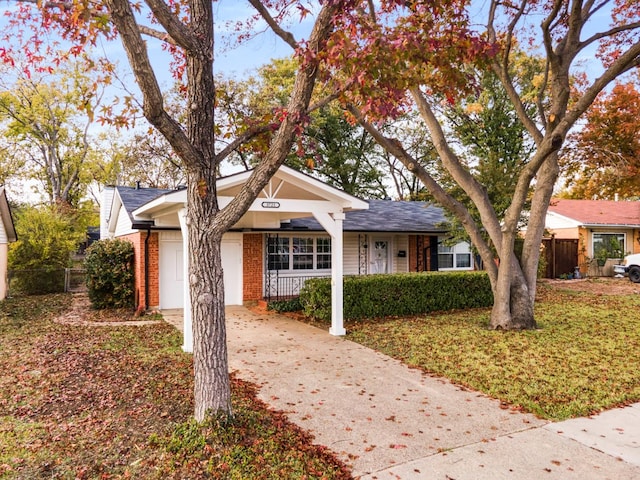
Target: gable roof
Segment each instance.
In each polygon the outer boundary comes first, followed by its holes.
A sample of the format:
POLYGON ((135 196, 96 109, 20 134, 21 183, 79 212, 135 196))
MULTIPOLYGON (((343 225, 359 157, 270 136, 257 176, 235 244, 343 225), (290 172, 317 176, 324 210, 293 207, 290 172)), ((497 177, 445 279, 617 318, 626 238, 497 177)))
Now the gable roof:
POLYGON ((130 219, 133 221, 133 211, 163 195, 175 191, 169 189, 147 188, 129 187, 117 186, 115 188, 118 193, 123 206, 128 214, 130 219))
POLYGON ((618 201, 596 200, 552 199, 549 209, 549 212, 574 220, 585 226, 626 226, 635 227, 640 226, 640 201, 618 201))
MULTIPOLYGON (((343 231, 356 232, 367 232, 442 233, 448 231, 448 227, 443 224, 447 221, 444 211, 441 207, 427 202, 412 201, 368 200, 369 209, 345 212, 345 219, 343 223, 343 231)), ((285 229, 319 231, 324 230, 313 217, 292 219, 289 225, 283 225, 285 229)))
POLYGON ((0 220, 4 228, 4 232, 7 238, 8 242, 13 242, 17 241, 17 236, 12 216, 10 207, 7 200, 5 188, 4 186, 0 186, 0 220))
MULTIPOLYGON (((279 183, 265 187, 278 192, 276 200, 285 194, 298 193, 296 189, 305 191, 314 198, 324 196, 345 205, 345 219, 343 223, 343 232, 416 233, 443 233, 448 231, 444 210, 439 206, 426 202, 379 200, 360 200, 332 186, 282 165, 279 170, 277 176, 288 181, 284 187, 279 183)), ((148 188, 124 187, 115 187, 117 193, 114 197, 112 208, 124 207, 134 228, 146 228, 153 224, 153 220, 141 220, 141 213, 145 214, 156 211, 166 211, 168 203, 183 204, 186 200, 186 191, 148 188)), ((284 216, 272 226, 264 226, 252 229, 257 231, 296 230, 319 232, 325 231, 318 221, 308 214, 289 212, 290 216, 284 216)), ((234 195, 239 187, 249 178, 250 170, 218 179, 218 194, 223 195, 234 195)), ((257 200, 267 200, 264 189, 257 200)), ((272 212, 262 212, 267 215, 272 212)))

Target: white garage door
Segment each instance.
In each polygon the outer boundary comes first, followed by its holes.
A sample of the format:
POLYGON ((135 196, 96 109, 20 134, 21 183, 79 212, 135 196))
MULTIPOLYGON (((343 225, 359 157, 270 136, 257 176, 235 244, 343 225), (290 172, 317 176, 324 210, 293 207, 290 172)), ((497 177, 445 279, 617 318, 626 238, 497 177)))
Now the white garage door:
MULTIPOLYGON (((182 241, 176 241, 177 237, 181 237, 180 232, 162 232, 160 243, 160 309, 183 308, 184 301, 183 296, 184 281, 183 268, 183 254, 182 241)), ((223 237, 222 246, 222 261, 224 273, 225 305, 241 305, 243 301, 242 264, 242 234, 228 234, 223 237)))
POLYGON ((224 274, 225 300, 225 305, 241 305, 243 301, 242 249, 242 234, 231 234, 223 235, 222 248, 222 263, 224 274))
POLYGON ((183 308, 184 301, 183 300, 184 276, 183 271, 183 250, 182 237, 180 232, 161 232, 160 238, 159 255, 159 262, 160 272, 159 279, 160 309, 166 309, 183 308))

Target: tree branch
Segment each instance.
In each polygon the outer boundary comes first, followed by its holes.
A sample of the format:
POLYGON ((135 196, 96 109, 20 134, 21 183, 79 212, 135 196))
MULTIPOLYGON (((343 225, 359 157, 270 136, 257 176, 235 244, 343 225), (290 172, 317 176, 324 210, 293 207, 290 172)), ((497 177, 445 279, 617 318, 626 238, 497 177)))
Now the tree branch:
POLYGON ((640 22, 636 22, 630 24, 617 26, 606 31, 597 33, 580 43, 580 48, 581 50, 593 43, 603 38, 609 37, 621 32, 633 30, 640 28, 640 22))
POLYGON ((298 47, 298 43, 293 35, 289 32, 281 28, 262 3, 261 1, 257 0, 249 0, 249 3, 257 10, 260 15, 267 23, 272 30, 277 35, 289 45, 295 51, 298 47))
POLYGON ((448 194, 417 160, 412 157, 402 146, 398 140, 384 136, 374 125, 367 121, 359 109, 351 105, 348 109, 368 133, 390 154, 396 158, 423 183, 439 204, 452 213, 458 219, 476 247, 486 265, 487 272, 491 278, 492 286, 497 278, 497 266, 493 260, 493 252, 481 234, 481 230, 471 216, 466 207, 448 194))
MULTIPOLYGON (((234 225, 281 165, 289 154, 302 118, 307 111, 314 88, 320 60, 315 56, 307 61, 302 63, 297 72, 292 93, 287 106, 287 114, 273 137, 268 151, 264 158, 258 165, 240 191, 228 205, 221 210, 216 222, 223 230, 234 225)), ((324 2, 316 20, 308 41, 308 48, 315 52, 320 51, 325 48, 327 40, 334 27, 333 19, 338 7, 337 2, 324 2)))
POLYGON ((111 13, 113 21, 117 28, 134 74, 143 94, 143 111, 147 119, 165 136, 176 152, 182 152, 184 162, 197 162, 200 156, 187 137, 178 122, 169 116, 165 110, 163 97, 148 56, 146 45, 142 37, 129 2, 125 0, 107 0, 106 3, 111 13))
POLYGON ((197 38, 189 28, 180 21, 177 17, 162 0, 144 0, 149 7, 158 21, 165 29, 170 36, 180 46, 192 54, 196 54, 201 51, 201 45, 197 38))
POLYGON ((143 25, 139 25, 139 29, 141 33, 147 36, 158 39, 172 45, 178 45, 176 41, 167 33, 143 25))
POLYGON ((431 136, 435 148, 443 164, 447 170, 478 208, 483 225, 497 249, 501 249, 501 241, 500 226, 494 209, 488 197, 486 190, 469 172, 462 164, 456 154, 451 150, 441 126, 424 96, 418 87, 412 87, 410 92, 418 108, 420 114, 431 136))
MULTIPOLYGON (((243 144, 249 141, 257 136, 267 132, 273 129, 273 125, 260 125, 247 130, 231 142, 221 151, 216 156, 217 161, 220 162, 228 157, 231 153, 235 151, 243 144)), ((314 111, 324 107, 341 95, 344 89, 343 88, 323 98, 309 107, 306 111, 307 115, 314 111)))

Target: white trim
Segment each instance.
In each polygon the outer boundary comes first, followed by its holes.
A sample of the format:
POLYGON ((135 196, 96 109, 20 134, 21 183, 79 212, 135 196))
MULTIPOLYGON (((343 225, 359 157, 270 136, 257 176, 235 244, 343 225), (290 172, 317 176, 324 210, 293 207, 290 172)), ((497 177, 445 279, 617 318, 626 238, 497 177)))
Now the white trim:
POLYGON ((186 205, 178 213, 183 241, 183 248, 185 253, 183 256, 184 264, 183 266, 184 270, 183 297, 184 301, 183 310, 183 344, 182 349, 186 352, 193 352, 193 337, 192 314, 192 309, 190 293, 189 258, 188 237, 188 219, 186 205))
POLYGON ((624 246, 622 256, 623 257, 627 254, 625 249, 628 247, 627 236, 629 232, 621 231, 613 231, 609 230, 610 226, 606 226, 604 230, 590 231, 590 244, 591 256, 595 258, 595 248, 594 250, 595 244, 594 237, 596 234, 601 235, 622 235, 624 238, 624 246))
MULTIPOLYGON (((444 252, 441 254, 451 254, 453 257, 453 262, 454 266, 449 268, 445 268, 441 267, 438 261, 438 271, 470 271, 474 269, 474 260, 473 253, 470 246, 467 242, 460 242, 448 248, 451 248, 451 252, 444 252), (457 255, 464 254, 469 256, 470 265, 467 267, 457 267, 457 255)), ((441 255, 440 248, 443 245, 439 239, 438 244, 438 250, 437 254, 441 255)))
POLYGON ((318 239, 331 240, 331 236, 326 232, 289 231, 283 232, 281 231, 272 236, 269 232, 263 236, 264 259, 263 268, 267 271, 278 272, 278 277, 323 276, 328 276, 332 268, 317 268, 318 255, 330 255, 330 252, 318 252, 318 239), (295 263, 294 258, 297 252, 293 251, 293 239, 306 239, 304 238, 313 239, 313 252, 306 255, 313 255, 313 268, 307 269, 297 269, 293 268, 295 263), (289 258, 289 266, 287 269, 273 268, 268 268, 274 264, 270 262, 271 256, 275 257, 285 255, 282 253, 273 253, 269 252, 269 241, 276 238, 281 239, 288 239, 290 250, 287 254, 289 258))
POLYGON ((179 210, 187 203, 187 192, 185 188, 164 194, 149 202, 141 206, 131 213, 136 219, 149 219, 156 216, 161 216, 165 214, 179 210))
POLYGON ((572 218, 552 211, 548 211, 546 217, 545 224, 546 228, 550 229, 573 228, 580 227, 582 223, 572 218))
POLYGON ((335 336, 340 336, 345 335, 343 310, 344 306, 343 275, 343 222, 345 218, 344 213, 335 213, 332 215, 314 212, 313 214, 316 219, 331 236, 332 242, 332 272, 331 279, 332 291, 332 321, 329 333, 335 336))

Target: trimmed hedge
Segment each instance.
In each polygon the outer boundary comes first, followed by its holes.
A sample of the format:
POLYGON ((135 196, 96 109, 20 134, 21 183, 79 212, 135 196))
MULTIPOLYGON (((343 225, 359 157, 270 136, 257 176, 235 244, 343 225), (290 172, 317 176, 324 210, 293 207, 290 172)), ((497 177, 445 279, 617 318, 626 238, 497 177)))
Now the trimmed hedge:
POLYGON ((93 243, 87 250, 84 264, 86 271, 86 282, 88 289, 88 295, 93 307, 97 309, 134 307, 134 274, 133 270, 134 248, 132 243, 125 240, 115 239, 113 240, 101 240, 93 243))
MULTIPOLYGON (((485 307, 493 305, 493 297, 487 272, 428 272, 417 273, 352 276, 344 278, 344 320, 352 320, 393 316, 406 316, 438 311, 485 307)), ((320 320, 331 321, 331 279, 327 278, 307 279, 301 292, 300 301, 306 315, 320 320)))

